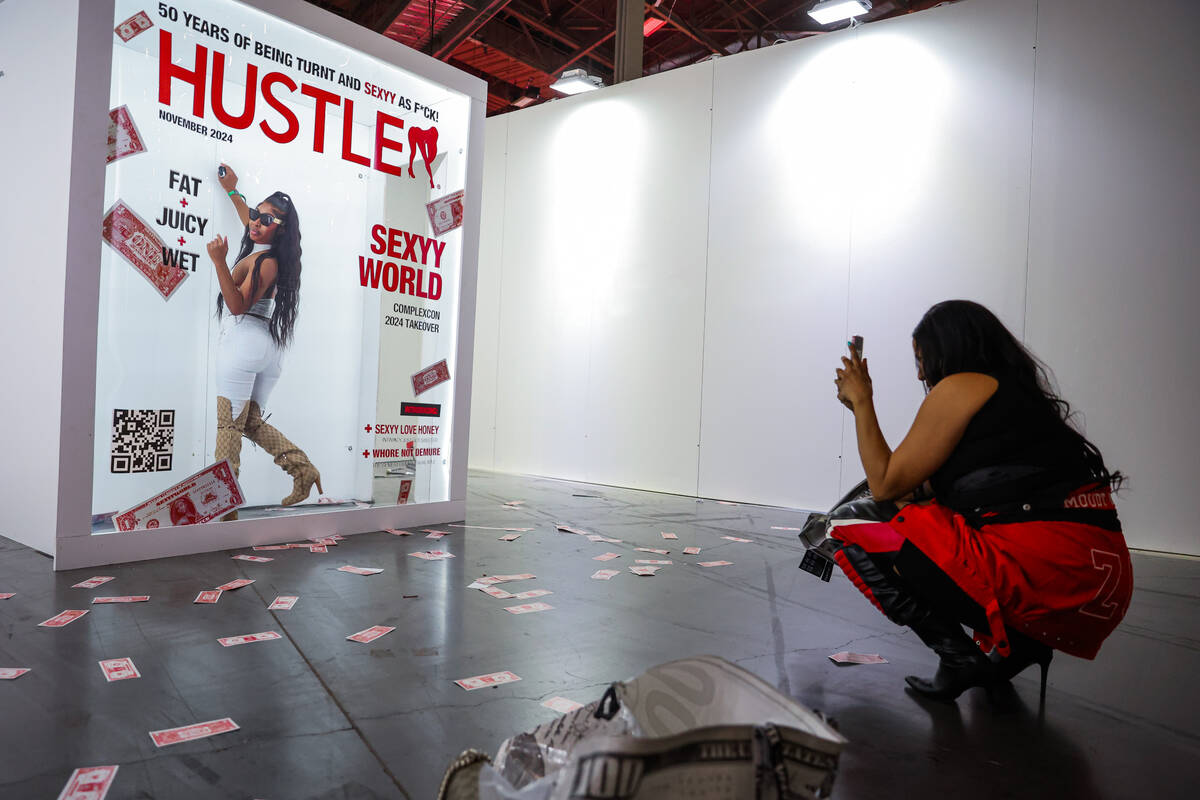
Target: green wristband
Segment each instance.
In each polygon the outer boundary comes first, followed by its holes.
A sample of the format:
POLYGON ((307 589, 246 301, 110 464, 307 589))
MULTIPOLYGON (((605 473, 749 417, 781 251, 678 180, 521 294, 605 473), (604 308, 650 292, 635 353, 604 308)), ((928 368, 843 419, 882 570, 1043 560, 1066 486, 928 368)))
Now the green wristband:
POLYGON ((245 196, 239 192, 235 189, 228 192, 228 195, 232 198, 235 194, 245 200, 245 196))

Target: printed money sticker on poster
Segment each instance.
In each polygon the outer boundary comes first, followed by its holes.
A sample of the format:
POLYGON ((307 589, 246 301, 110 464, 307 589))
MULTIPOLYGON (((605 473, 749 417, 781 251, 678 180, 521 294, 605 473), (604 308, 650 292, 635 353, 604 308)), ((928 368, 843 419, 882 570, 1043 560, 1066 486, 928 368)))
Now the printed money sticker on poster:
MULTIPOLYGON (((236 0, 115 0, 105 192, 101 233, 93 483, 93 533, 100 534, 245 519, 449 500, 453 458, 451 447, 463 258, 467 172, 471 121, 482 116, 469 96, 236 0), (218 512, 217 503, 186 493, 194 508, 170 510, 182 483, 227 462, 239 501, 218 512), (114 469, 109 434, 116 409, 172 409, 172 458, 157 458, 165 433, 150 417, 133 418, 122 428, 122 464, 154 463, 155 469, 114 469)), ((420 57, 401 56, 405 64, 421 64, 420 57)))
POLYGON ((114 523, 120 531, 156 528, 182 524, 199 524, 209 522, 242 505, 243 497, 234 472, 227 460, 222 460, 187 478, 183 481, 115 516, 114 523))
POLYGON ((464 192, 460 191, 436 200, 426 205, 426 209, 435 235, 441 236, 462 225, 463 219, 463 200, 464 192))
POLYGON ((110 110, 110 120, 108 132, 108 152, 106 162, 110 163, 126 156, 133 155, 146 150, 136 126, 126 106, 110 110))

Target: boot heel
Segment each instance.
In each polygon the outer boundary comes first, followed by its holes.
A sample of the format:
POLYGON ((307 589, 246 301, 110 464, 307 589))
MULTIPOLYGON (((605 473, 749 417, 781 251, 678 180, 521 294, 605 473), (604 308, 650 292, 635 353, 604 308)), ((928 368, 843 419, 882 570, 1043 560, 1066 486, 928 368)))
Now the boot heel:
POLYGON ((1051 659, 1048 654, 1044 659, 1038 662, 1041 670, 1040 695, 1039 705, 1040 711, 1044 713, 1045 705, 1048 674, 1051 659))
POLYGON ((320 495, 323 495, 324 493, 319 475, 318 476, 315 481, 316 486, 320 495))

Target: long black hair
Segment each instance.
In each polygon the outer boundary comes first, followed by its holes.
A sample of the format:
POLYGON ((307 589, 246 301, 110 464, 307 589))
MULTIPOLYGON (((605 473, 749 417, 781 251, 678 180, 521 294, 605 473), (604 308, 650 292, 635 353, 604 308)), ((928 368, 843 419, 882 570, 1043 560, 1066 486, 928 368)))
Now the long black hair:
MULTIPOLYGON (((276 190, 262 202, 273 206, 281 212, 281 223, 267 252, 277 260, 277 272, 275 284, 274 309, 269 325, 269 331, 273 341, 280 347, 285 347, 291 340, 298 309, 298 297, 301 281, 301 237, 297 212, 289 195, 276 190)), ((239 253, 235 262, 239 262, 251 252, 254 244, 249 235, 250 228, 247 223, 241 242, 239 253)), ((256 260, 251 271, 251 296, 256 296, 260 283, 259 264, 256 260)), ((221 316, 224 306, 223 297, 218 291, 217 300, 217 316, 221 316)))
POLYGON ((1055 416, 1066 431, 1065 435, 1076 443, 1092 478, 1107 486, 1119 489, 1125 479, 1121 472, 1109 472, 1097 447, 1073 425, 1073 414, 1069 403, 1055 392, 1049 369, 1026 348, 989 309, 980 304, 965 300, 948 300, 936 304, 927 311, 914 329, 912 335, 926 387, 931 388, 947 376, 962 372, 983 373, 1014 384, 1019 393, 1034 406, 1035 411, 1055 416))

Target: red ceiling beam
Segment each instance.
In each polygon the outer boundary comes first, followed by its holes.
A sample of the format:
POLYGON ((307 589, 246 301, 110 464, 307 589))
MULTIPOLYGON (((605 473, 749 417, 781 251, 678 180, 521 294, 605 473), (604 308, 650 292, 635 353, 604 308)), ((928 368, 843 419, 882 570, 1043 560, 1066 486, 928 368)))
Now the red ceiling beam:
POLYGON ((442 60, 447 57, 464 41, 476 32, 501 10, 511 2, 511 0, 489 0, 480 7, 475 15, 461 14, 434 39, 433 56, 442 60))
POLYGON ((730 52, 703 31, 695 28, 672 13, 662 11, 660 7, 657 7, 650 3, 644 3, 646 10, 651 14, 665 20, 670 25, 702 46, 719 55, 730 55, 730 52))

